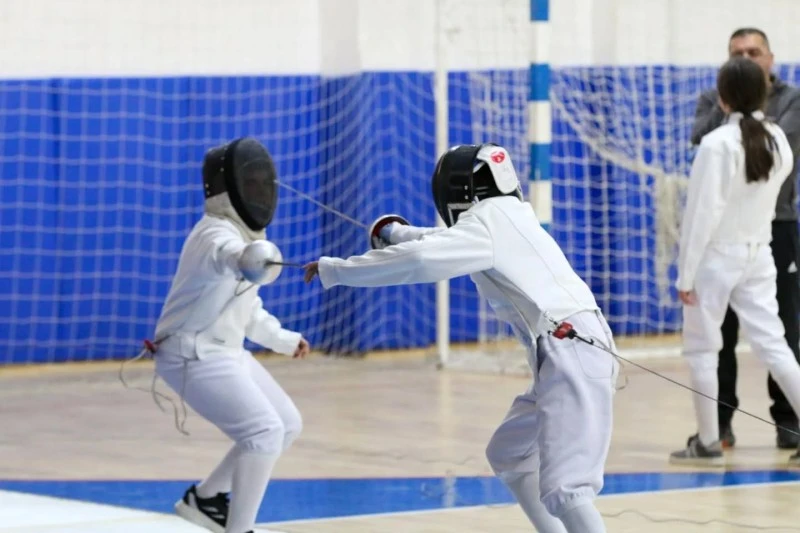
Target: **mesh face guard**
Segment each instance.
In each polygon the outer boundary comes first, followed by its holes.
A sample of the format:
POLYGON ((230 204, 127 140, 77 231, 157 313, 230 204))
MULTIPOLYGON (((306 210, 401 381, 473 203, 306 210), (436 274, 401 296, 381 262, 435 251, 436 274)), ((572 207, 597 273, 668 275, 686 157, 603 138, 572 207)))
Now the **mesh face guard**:
POLYGON ((442 219, 448 227, 453 226, 461 213, 472 207, 474 195, 473 176, 473 170, 480 145, 463 145, 452 148, 441 157, 432 177, 432 193, 437 210, 442 219))
POLYGON ((228 193, 231 203, 239 216, 248 227, 255 231, 263 230, 272 220, 277 206, 278 194, 277 174, 271 157, 266 148, 253 138, 242 138, 212 149, 206 154, 203 170, 205 197, 208 198, 224 192, 228 193))

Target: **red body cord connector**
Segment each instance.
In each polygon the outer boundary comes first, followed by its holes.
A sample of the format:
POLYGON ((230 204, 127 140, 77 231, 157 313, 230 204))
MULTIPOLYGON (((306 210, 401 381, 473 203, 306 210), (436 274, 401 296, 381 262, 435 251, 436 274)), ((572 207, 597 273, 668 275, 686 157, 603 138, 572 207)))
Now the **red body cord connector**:
POLYGON ((146 338, 143 342, 145 349, 151 354, 155 354, 157 350, 157 345, 153 342, 146 338))
POLYGON ((561 322, 552 333, 552 336, 558 339, 562 339, 567 338, 572 339, 576 337, 577 333, 572 325, 568 322, 561 322))

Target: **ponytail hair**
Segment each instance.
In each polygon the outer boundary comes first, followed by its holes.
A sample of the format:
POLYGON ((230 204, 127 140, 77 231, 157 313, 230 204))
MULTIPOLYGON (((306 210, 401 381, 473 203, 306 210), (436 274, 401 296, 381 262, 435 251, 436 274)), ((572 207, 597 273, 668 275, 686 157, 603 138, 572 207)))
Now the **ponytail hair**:
POLYGON ((748 183, 762 180, 767 181, 771 170, 774 164, 774 154, 777 149, 777 144, 774 138, 767 130, 763 121, 748 114, 744 116, 740 122, 740 126, 745 154, 745 161, 746 179, 748 183))
POLYGON ((767 86, 765 74, 757 64, 747 58, 735 57, 724 64, 718 73, 717 86, 720 98, 735 112, 743 113, 740 123, 742 142, 745 153, 746 182, 766 181, 775 162, 774 156, 777 146, 775 139, 767 130, 761 112, 767 99, 767 86))

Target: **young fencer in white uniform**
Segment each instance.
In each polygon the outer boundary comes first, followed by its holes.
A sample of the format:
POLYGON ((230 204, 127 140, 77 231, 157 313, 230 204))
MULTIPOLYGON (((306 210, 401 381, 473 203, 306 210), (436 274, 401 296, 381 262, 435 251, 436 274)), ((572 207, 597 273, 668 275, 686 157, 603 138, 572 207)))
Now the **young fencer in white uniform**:
POLYGON ((609 353, 579 342, 547 335, 561 321, 567 319, 580 333, 614 349, 612 335, 588 286, 576 275, 558 245, 540 225, 530 205, 522 200, 519 181, 506 149, 488 144, 454 147, 440 158, 433 176, 433 199, 448 228, 424 228, 408 226, 400 216, 383 216, 374 223, 372 233, 375 250, 348 259, 326 258, 306 265, 306 282, 318 274, 325 289, 339 285, 367 287, 434 282, 469 274, 500 318, 509 323, 526 349, 535 378, 529 388, 516 399, 487 447, 487 458, 498 477, 508 486, 532 523, 541 533, 594 533, 606 531, 593 500, 601 488, 612 428, 612 399, 618 364, 609 353))
MULTIPOLYGON (((690 369, 693 388, 713 398, 718 396, 717 360, 723 342, 720 330, 729 303, 736 313, 756 356, 764 362, 796 412, 800 412, 800 368, 786 342, 776 297, 776 269, 770 246, 772 226, 778 194, 793 166, 792 151, 784 133, 777 125, 766 120, 762 110, 767 97, 767 87, 763 72, 756 63, 744 58, 733 58, 719 70, 717 82, 721 107, 728 115, 727 122, 703 137, 693 162, 681 232, 677 288, 683 304, 683 353, 690 369)), ((713 400, 692 394, 699 433, 689 438, 685 448, 671 454, 669 461, 680 464, 721 465, 724 461, 719 439, 718 410, 713 400)))
POLYGON ((234 441, 233 447, 205 480, 189 488, 176 505, 176 512, 184 519, 218 533, 242 533, 251 532, 275 462, 302 430, 301 416, 291 399, 243 344, 246 338, 276 352, 301 358, 309 352, 309 346, 299 333, 283 329, 279 321, 264 309, 257 287, 275 280, 280 268, 266 262, 282 260, 276 245, 266 240, 265 229, 273 217, 277 202, 277 179, 270 153, 256 139, 244 138, 210 150, 204 160, 205 213, 184 242, 177 270, 156 329, 157 350, 154 355, 157 374, 193 409, 234 441))

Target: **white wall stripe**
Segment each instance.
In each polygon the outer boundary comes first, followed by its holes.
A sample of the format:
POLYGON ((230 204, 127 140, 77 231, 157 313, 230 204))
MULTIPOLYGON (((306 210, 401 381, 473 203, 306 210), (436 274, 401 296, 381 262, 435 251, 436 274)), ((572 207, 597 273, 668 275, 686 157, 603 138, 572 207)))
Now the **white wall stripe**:
POLYGON ((540 223, 549 225, 552 221, 552 183, 549 179, 542 181, 530 181, 530 192, 531 204, 540 223))
POLYGON ((551 55, 550 44, 551 43, 550 34, 551 29, 549 22, 533 21, 530 25, 530 42, 529 59, 531 64, 538 64, 549 63, 551 55))
POLYGON ((550 101, 529 101, 527 105, 528 107, 529 128, 528 135, 528 142, 532 144, 548 144, 552 142, 552 110, 550 101))

